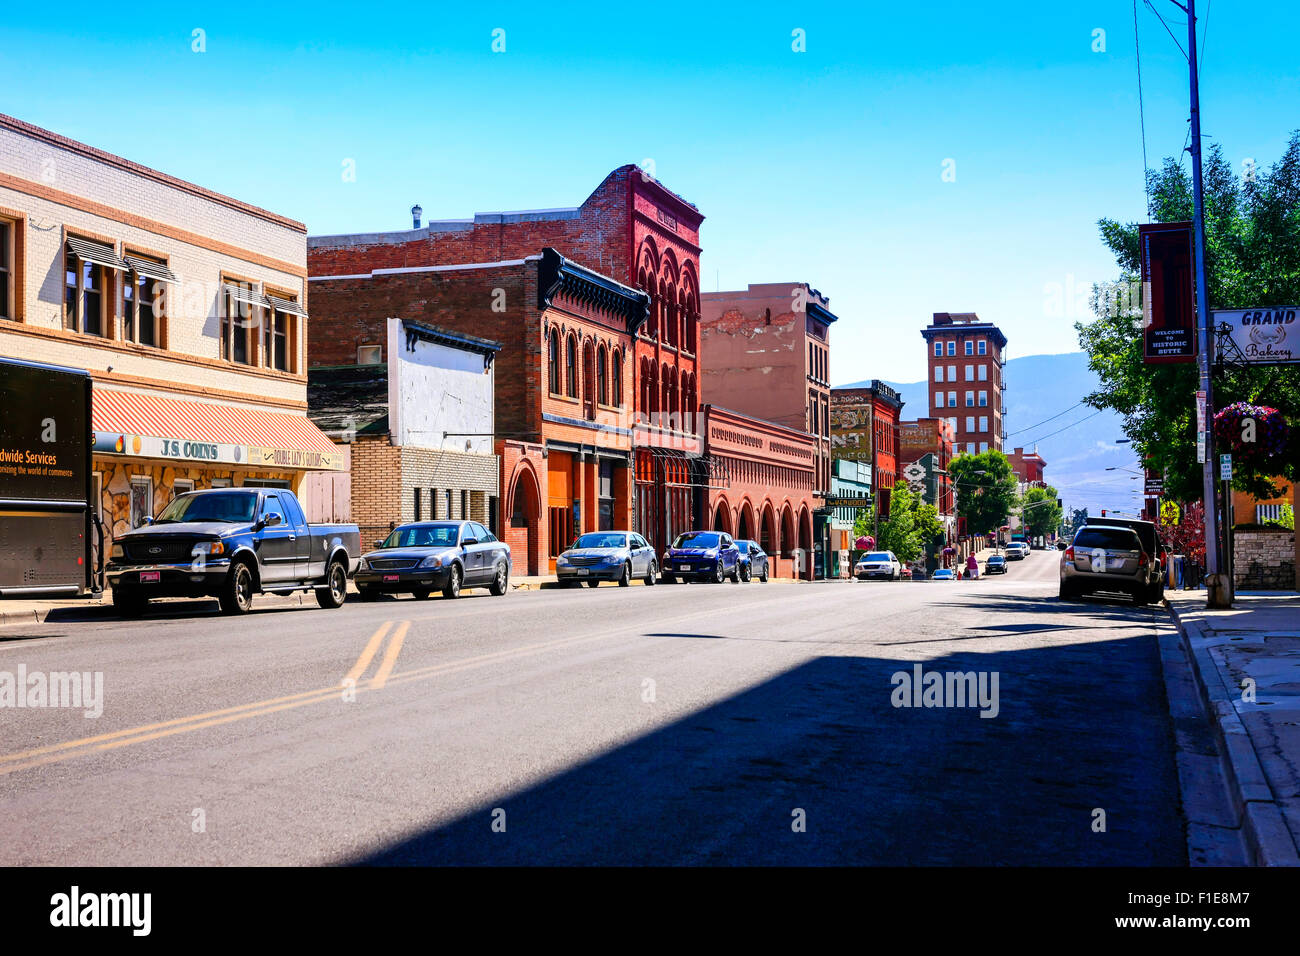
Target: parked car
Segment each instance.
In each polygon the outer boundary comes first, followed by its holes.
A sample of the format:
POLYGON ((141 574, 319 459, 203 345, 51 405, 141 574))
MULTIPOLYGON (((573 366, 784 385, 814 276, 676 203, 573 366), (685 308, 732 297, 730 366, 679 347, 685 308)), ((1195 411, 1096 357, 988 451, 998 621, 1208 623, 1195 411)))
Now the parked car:
POLYGON ((556 559, 556 575, 561 586, 574 586, 584 582, 590 587, 597 587, 601 581, 615 581, 621 586, 628 586, 634 578, 642 579, 648 585, 654 585, 658 578, 658 563, 651 547, 640 534, 628 531, 604 531, 582 534, 570 548, 562 553, 556 559))
POLYGON ((985 567, 985 573, 990 574, 1000 573, 1004 575, 1007 571, 1007 562, 1005 557, 1000 555, 992 555, 986 560, 985 567))
POLYGON ((690 531, 679 535, 662 557, 663 576, 665 583, 674 583, 678 580, 698 579, 720 583, 726 578, 737 584, 740 580, 740 550, 731 535, 716 531, 690 531))
POLYGON ((255 594, 313 590, 321 608, 338 608, 345 602, 348 579, 357 569, 361 538, 357 524, 309 524, 293 491, 278 488, 226 488, 188 492, 174 498, 155 519, 145 519, 145 524, 115 537, 105 575, 112 589, 114 606, 125 615, 140 615, 153 597, 218 597, 223 613, 238 614, 249 612, 255 594))
POLYGON ((1030 552, 1030 547, 1022 542, 1012 542, 1005 547, 1006 557, 1009 560, 1023 560, 1030 552))
POLYGON ((1122 591, 1131 594, 1136 604, 1146 604, 1156 599, 1159 575, 1159 563, 1156 557, 1146 551, 1136 531, 1131 528, 1088 524, 1076 533, 1072 543, 1061 555, 1059 598, 1065 601, 1096 591, 1122 591))
POLYGON ((1104 526, 1129 528, 1138 535, 1143 550, 1149 555, 1157 566, 1159 572, 1151 583, 1150 601, 1159 601, 1163 599, 1164 583, 1163 569, 1165 564, 1164 555, 1169 553, 1159 538, 1157 526, 1152 521, 1106 516, 1089 516, 1085 521, 1085 527, 1100 525, 1104 526))
POLYGON ((942 581, 953 581, 957 580, 956 572, 952 569, 946 568, 939 568, 931 575, 931 580, 942 581))
POLYGON ((398 526, 384 540, 375 542, 376 550, 364 554, 355 581, 362 600, 373 600, 385 593, 409 593, 418 599, 428 598, 434 590, 440 590, 445 598, 457 598, 464 587, 487 586, 494 596, 507 594, 510 565, 510 548, 479 523, 470 521, 443 520, 409 523, 398 526))
POLYGON ((913 576, 913 570, 910 566, 902 565, 900 572, 900 577, 904 580, 912 580, 913 576))
POLYGON ((901 580, 902 565, 892 551, 877 551, 865 554, 860 557, 854 569, 854 576, 861 581, 876 578, 883 578, 889 580, 901 580))
POLYGON ((768 555, 756 541, 745 539, 739 539, 736 543, 740 551, 740 560, 741 564, 740 573, 741 580, 747 582, 755 578, 762 582, 767 582, 770 574, 770 560, 768 555))

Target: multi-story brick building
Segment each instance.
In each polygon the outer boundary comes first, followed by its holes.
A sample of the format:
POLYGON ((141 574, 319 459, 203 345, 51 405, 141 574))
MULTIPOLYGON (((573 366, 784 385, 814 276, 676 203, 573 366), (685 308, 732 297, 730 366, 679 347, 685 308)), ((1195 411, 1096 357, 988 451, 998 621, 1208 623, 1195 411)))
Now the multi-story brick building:
POLYGON ((722 482, 711 485, 707 493, 711 527, 742 539, 757 540, 772 559, 772 574, 781 577, 811 578, 815 559, 813 530, 816 441, 809 433, 709 404, 703 407, 707 450, 716 474, 724 477, 722 482))
POLYGON ((93 380, 94 504, 113 535, 160 511, 175 494, 189 489, 232 484, 277 484, 299 490, 307 472, 345 468, 346 457, 306 418, 306 231, 303 224, 0 114, 0 353, 19 358, 88 370, 93 380))
POLYGON ((900 413, 904 404, 898 391, 880 380, 873 380, 869 386, 844 387, 832 389, 830 393, 829 415, 836 457, 851 460, 864 460, 872 465, 874 491, 879 499, 881 491, 891 489, 899 476, 900 413))
POLYGON ((1046 463, 1036 448, 1027 454, 1022 448, 1018 447, 1006 456, 1015 474, 1022 493, 1030 487, 1043 487, 1046 463))
POLYGON ((494 442, 494 360, 501 344, 409 320, 388 318, 383 363, 312 367, 309 371, 309 415, 327 434, 352 447, 351 516, 361 527, 366 546, 387 533, 393 523, 440 518, 473 520, 497 529, 499 465, 494 442))
POLYGON ((1006 338, 995 324, 980 321, 975 313, 941 313, 933 313, 932 325, 920 331, 927 343, 930 416, 949 418, 953 423, 957 452, 974 454, 991 449, 1002 451, 1004 434, 1004 378, 1006 338))
POLYGON ((901 467, 920 461, 927 455, 934 455, 934 473, 936 477, 933 490, 928 490, 927 500, 936 506, 942 520, 949 522, 955 519, 955 503, 952 480, 948 467, 954 454, 954 441, 955 435, 951 421, 946 418, 921 418, 916 420, 899 422, 899 459, 901 467))
POLYGON ((634 446, 632 421, 634 348, 650 309, 650 296, 592 271, 548 248, 538 255, 492 263, 377 269, 364 274, 312 277, 314 322, 319 329, 309 357, 314 366, 356 365, 358 353, 385 361, 393 346, 387 336, 389 317, 500 345, 494 368, 493 451, 501 460, 498 496, 501 506, 492 532, 511 544, 515 574, 540 574, 554 568, 554 559, 581 531, 630 527, 632 520, 634 446))
MULTIPOLYGON (((620 289, 635 288, 648 293, 648 316, 635 324, 628 347, 620 351, 622 380, 628 389, 628 403, 619 409, 636 464, 633 473, 634 527, 658 547, 698 522, 697 505, 709 474, 696 417, 700 405, 699 320, 699 229, 704 217, 697 209, 637 166, 628 165, 612 171, 579 207, 475 215, 472 219, 435 221, 397 232, 312 237, 308 242, 308 262, 313 279, 336 281, 355 276, 378 279, 412 269, 426 272, 477 265, 495 270, 539 255, 544 246, 553 248, 571 264, 589 269, 596 281, 612 280, 620 289)), ((487 330, 501 314, 489 286, 454 327, 502 341, 508 350, 510 341, 487 330)), ((499 408, 528 400, 564 405, 565 393, 553 398, 540 392, 543 380, 510 382, 504 374, 498 378, 499 408)), ((354 328, 332 346, 334 361, 341 353, 380 346, 366 331, 354 328)))

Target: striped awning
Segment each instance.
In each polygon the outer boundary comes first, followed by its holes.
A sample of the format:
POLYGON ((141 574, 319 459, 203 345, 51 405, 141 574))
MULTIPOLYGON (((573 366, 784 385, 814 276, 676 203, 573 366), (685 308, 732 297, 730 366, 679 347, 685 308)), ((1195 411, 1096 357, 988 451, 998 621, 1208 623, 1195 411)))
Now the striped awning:
POLYGON ((93 393, 92 426, 96 434, 96 450, 154 458, 181 458, 231 462, 257 467, 337 470, 342 467, 342 452, 306 415, 118 390, 96 386, 93 393))
POLYGON ((222 288, 224 293, 228 295, 235 301, 258 307, 270 307, 270 302, 266 296, 258 292, 235 285, 224 284, 222 288))
POLYGON ((177 283, 178 279, 164 264, 127 255, 125 261, 131 270, 144 277, 170 283, 177 283))
POLYGON ((103 266, 117 270, 125 271, 129 268, 127 263, 117 255, 113 247, 109 244, 87 240, 69 236, 67 240, 68 247, 75 257, 81 261, 103 266))
POLYGON ((296 315, 307 319, 307 313, 294 301, 268 294, 268 298, 271 305, 276 311, 296 315))

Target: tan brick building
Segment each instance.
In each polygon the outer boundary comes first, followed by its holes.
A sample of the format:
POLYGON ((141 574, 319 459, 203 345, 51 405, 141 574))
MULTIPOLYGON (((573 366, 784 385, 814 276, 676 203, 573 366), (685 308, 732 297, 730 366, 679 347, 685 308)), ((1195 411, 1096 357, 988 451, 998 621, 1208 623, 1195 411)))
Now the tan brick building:
POLYGON ((176 492, 220 484, 275 483, 298 489, 307 472, 345 467, 335 447, 306 417, 306 231, 300 223, 0 114, 0 353, 17 358, 88 370, 94 385, 95 503, 111 533, 118 533, 161 510, 176 492))

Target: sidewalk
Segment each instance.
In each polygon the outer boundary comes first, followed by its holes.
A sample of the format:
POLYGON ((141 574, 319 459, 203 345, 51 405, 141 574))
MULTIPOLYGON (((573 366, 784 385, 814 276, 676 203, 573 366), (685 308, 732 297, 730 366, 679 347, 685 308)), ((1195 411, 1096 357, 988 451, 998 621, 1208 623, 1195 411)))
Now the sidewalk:
POLYGON ((1211 611, 1205 609, 1205 591, 1166 591, 1166 599, 1180 632, 1202 702, 1212 718, 1230 774, 1228 783, 1243 834, 1258 864, 1300 866, 1300 690, 1300 595, 1285 592, 1272 595, 1237 595, 1231 610, 1211 611))

